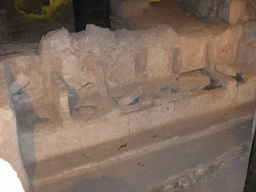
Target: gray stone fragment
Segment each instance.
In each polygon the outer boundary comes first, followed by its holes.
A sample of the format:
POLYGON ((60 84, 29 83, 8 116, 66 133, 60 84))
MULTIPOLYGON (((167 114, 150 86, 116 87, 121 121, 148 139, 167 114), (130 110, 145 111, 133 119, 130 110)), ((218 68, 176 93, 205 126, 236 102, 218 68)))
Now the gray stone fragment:
POLYGON ((131 104, 131 103, 141 95, 142 95, 143 91, 143 88, 140 84, 140 86, 138 86, 132 89, 125 91, 118 102, 119 105, 124 106, 131 104))

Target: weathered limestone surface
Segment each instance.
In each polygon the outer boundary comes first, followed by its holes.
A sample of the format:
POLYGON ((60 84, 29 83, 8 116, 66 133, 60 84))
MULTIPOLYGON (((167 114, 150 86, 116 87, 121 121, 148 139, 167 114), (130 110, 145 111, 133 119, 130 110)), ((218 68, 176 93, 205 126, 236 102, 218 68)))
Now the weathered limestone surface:
POLYGON ((104 95, 108 93, 108 88, 110 89, 119 86, 123 86, 131 84, 137 81, 146 81, 150 79, 163 78, 172 74, 173 52, 174 48, 179 45, 179 36, 175 31, 168 27, 162 25, 155 29, 138 32, 132 32, 125 30, 115 33, 111 32, 107 29, 103 29, 92 25, 88 25, 86 31, 76 34, 70 34, 64 29, 51 32, 42 38, 40 45, 40 55, 46 93, 50 96, 50 81, 49 73, 53 70, 61 70, 64 79, 68 84, 76 89, 90 94, 97 91, 104 95), (98 71, 102 71, 101 75, 98 71))
POLYGON ((48 129, 43 128, 39 123, 35 129, 35 145, 36 157, 37 161, 43 160, 54 157, 54 156, 73 152, 88 147, 92 146, 109 141, 129 136, 129 120, 128 116, 122 116, 113 120, 113 118, 109 120, 88 123, 83 121, 79 123, 75 122, 71 119, 63 122, 63 126, 59 126, 54 128, 48 129))
POLYGON ((241 21, 247 21, 250 19, 255 19, 255 11, 251 10, 250 7, 254 7, 255 3, 251 0, 200 0, 196 1, 192 0, 180 0, 185 10, 194 16, 212 21, 217 21, 218 19, 222 19, 231 24, 235 24, 236 23, 240 20, 241 21))
POLYGON ((214 70, 210 71, 209 71, 205 69, 204 68, 203 73, 208 76, 209 76, 209 78, 217 82, 223 86, 223 87, 228 88, 236 86, 237 83, 236 80, 229 77, 219 72, 214 70))
POLYGON ((203 36, 199 35, 192 37, 181 36, 181 44, 180 48, 181 52, 181 62, 180 71, 178 72, 183 72, 192 71, 197 69, 204 68, 206 64, 205 63, 206 59, 207 45, 213 38, 213 37, 210 33, 209 35, 203 36))
POLYGON ((255 71, 256 71, 256 30, 256 25, 254 24, 249 24, 244 26, 243 31, 244 34, 243 38, 240 39, 238 47, 237 60, 237 61, 245 66, 249 67, 255 71))
MULTIPOLYGON (((125 29, 114 32, 88 24, 85 31, 75 34, 69 34, 65 28, 48 33, 40 42, 39 56, 23 56, 24 61, 20 61, 21 58, 17 57, 8 60, 11 74, 8 87, 14 95, 19 95, 21 88, 26 90, 29 96, 25 99, 39 100, 44 97, 56 104, 60 113, 63 112, 61 124, 47 127, 37 124, 35 130, 35 148, 37 160, 43 160, 58 154, 68 153, 87 147, 106 142, 158 126, 164 125, 173 121, 196 116, 209 112, 233 106, 253 100, 254 94, 247 91, 248 95, 242 93, 249 88, 242 84, 237 86, 236 80, 227 76, 230 72, 226 67, 223 73, 213 70, 222 64, 230 66, 236 61, 238 42, 243 35, 241 26, 231 27, 222 32, 213 34, 203 31, 199 34, 179 34, 169 27, 161 24, 157 28, 141 31, 129 31, 125 29), (72 88, 79 96, 70 119, 68 88, 72 88), (225 86, 216 90, 204 91, 203 88, 210 83, 210 78, 225 86), (137 85, 141 85, 129 93, 123 94, 130 88, 137 85), (206 76, 201 74, 201 70, 206 68, 206 76), (36 76, 40 76, 38 82, 32 79, 36 76), (193 75, 196 71, 200 71, 200 75, 193 75), (29 81, 33 81, 30 88, 29 81), (32 97, 36 92, 40 93, 32 97)), ((250 81, 254 84, 254 74, 246 75, 250 81)))
POLYGON ((180 92, 187 91, 185 92, 192 91, 200 91, 209 84, 210 84, 210 78, 208 76, 196 73, 195 73, 191 75, 189 75, 189 74, 181 76, 177 78, 178 82, 178 91, 180 92))
POLYGON ((17 127, 15 113, 11 107, 10 106, 11 104, 7 91, 6 83, 4 79, 4 73, 3 71, 4 67, 3 63, 0 63, 0 90, 1 94, 0 109, 0 136, 1 134, 0 141, 0 157, 7 161, 12 165, 13 169, 17 172, 18 176, 22 183, 23 187, 25 191, 29 191, 29 184, 28 180, 20 154, 18 139, 17 134, 17 127))
POLYGON ((239 71, 234 70, 231 66, 223 64, 216 64, 216 70, 224 74, 224 75, 231 76, 236 76, 239 71))
POLYGON ((238 43, 239 39, 241 39, 243 35, 243 31, 242 26, 237 26, 235 27, 231 27, 216 37, 214 41, 213 42, 213 51, 215 60, 215 64, 220 63, 234 63, 236 60, 237 51, 238 47, 238 43))
POLYGON ((256 93, 256 82, 254 81, 252 82, 238 84, 237 102, 239 104, 243 104, 248 102, 255 101, 256 93))
POLYGON ((62 119, 68 119, 71 117, 70 115, 69 100, 68 102, 69 97, 68 88, 65 82, 60 75, 58 71, 53 71, 51 74, 51 78, 52 96, 54 104, 60 115, 62 119))
POLYGON ((123 106, 131 104, 133 101, 134 103, 134 100, 141 96, 143 92, 143 88, 142 86, 138 86, 130 90, 128 90, 125 92, 123 94, 118 102, 119 105, 123 106))
POLYGON ((37 54, 29 53, 31 54, 25 55, 18 54, 12 57, 10 57, 3 61, 3 64, 6 65, 7 83, 8 88, 9 88, 12 99, 15 104, 17 109, 22 107, 22 105, 30 105, 31 102, 34 105, 39 102, 41 102, 44 98, 44 93, 43 78, 41 72, 40 60, 37 54))
POLYGON ((243 79, 240 80, 244 82, 249 82, 256 81, 256 72, 255 72, 249 68, 241 64, 235 63, 231 63, 233 64, 217 64, 216 66, 216 70, 228 76, 230 76, 234 77, 239 76, 243 79))

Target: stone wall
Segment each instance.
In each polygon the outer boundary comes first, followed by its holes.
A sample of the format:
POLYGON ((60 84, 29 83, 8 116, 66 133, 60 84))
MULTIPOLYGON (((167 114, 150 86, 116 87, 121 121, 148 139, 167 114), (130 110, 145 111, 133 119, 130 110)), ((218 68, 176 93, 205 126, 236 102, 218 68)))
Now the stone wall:
POLYGON ((219 19, 231 24, 237 23, 237 22, 241 21, 256 20, 255 1, 251 0, 196 0, 179 0, 182 5, 185 11, 192 15, 202 19, 205 19, 212 22, 217 22, 219 19))
POLYGON ((182 73, 204 68, 215 69, 215 64, 224 63, 228 64, 236 61, 238 44, 243 34, 242 26, 231 27, 224 31, 218 34, 214 34, 207 32, 200 34, 193 33, 187 34, 178 34, 171 28, 161 24, 157 28, 140 31, 130 31, 125 29, 115 32, 92 25, 88 25, 86 31, 78 33, 69 33, 65 28, 50 32, 42 38, 39 47, 39 54, 29 51, 23 54, 16 54, 12 57, 8 57, 4 62, 9 66, 13 77, 10 82, 9 88, 17 109, 25 103, 31 103, 35 106, 40 103, 52 102, 52 86, 51 73, 56 70, 66 83, 69 90, 74 90, 82 98, 92 94, 98 93, 104 97, 117 97, 121 95, 114 93, 117 89, 121 89, 129 86, 133 84, 138 84, 168 78, 175 79, 182 73))
POLYGON ((77 34, 69 34, 66 28, 51 32, 42 38, 40 45, 40 58, 42 70, 43 83, 46 96, 51 97, 50 75, 51 71, 58 70, 68 85, 76 89, 80 93, 85 96, 97 92, 106 96, 106 92, 110 93, 114 89, 127 86, 136 83, 141 83, 173 76, 175 78, 178 74, 207 67, 215 68, 215 63, 231 63, 235 61, 236 57, 238 42, 242 35, 242 27, 240 26, 230 28, 220 34, 216 35, 210 33, 200 34, 187 34, 179 35, 172 29, 164 25, 160 25, 156 28, 142 31, 129 31, 125 29, 116 32, 112 32, 108 29, 99 28, 93 25, 88 25, 86 30, 77 34))
POLYGON ((244 27, 243 32, 244 33, 243 38, 241 38, 239 42, 237 58, 238 62, 250 68, 255 71, 256 71, 256 53, 256 26, 253 22, 252 24, 248 24, 244 27))

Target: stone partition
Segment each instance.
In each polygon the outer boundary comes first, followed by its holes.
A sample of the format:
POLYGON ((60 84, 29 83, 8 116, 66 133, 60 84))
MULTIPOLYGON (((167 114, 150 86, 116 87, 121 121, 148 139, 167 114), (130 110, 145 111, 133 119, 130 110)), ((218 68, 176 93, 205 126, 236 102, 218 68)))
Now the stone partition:
POLYGON ((31 190, 30 189, 31 185, 29 183, 26 171, 25 172, 23 161, 20 154, 20 150, 19 147, 17 129, 16 114, 14 110, 12 102, 9 95, 4 76, 4 65, 1 61, 0 64, 0 91, 1 95, 0 108, 0 136, 1 134, 0 143, 0 158, 4 159, 4 160, 9 162, 18 175, 18 177, 21 181, 24 189, 26 192, 31 190))

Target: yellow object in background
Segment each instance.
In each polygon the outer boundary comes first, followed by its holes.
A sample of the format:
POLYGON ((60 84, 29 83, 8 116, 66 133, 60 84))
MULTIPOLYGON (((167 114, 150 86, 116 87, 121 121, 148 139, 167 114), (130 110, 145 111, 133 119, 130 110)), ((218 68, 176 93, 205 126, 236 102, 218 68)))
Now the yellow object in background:
POLYGON ((159 2, 161 0, 148 0, 148 2, 159 2))

